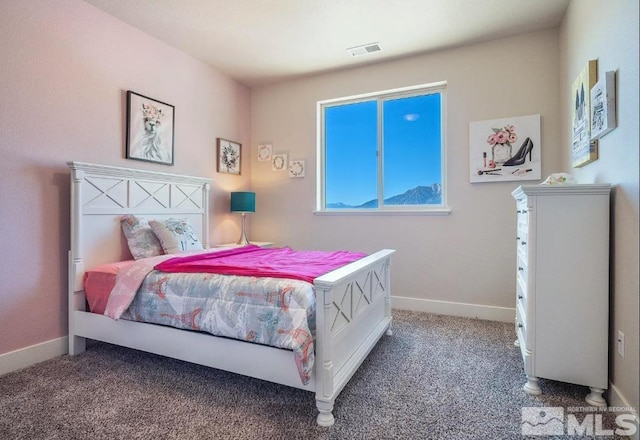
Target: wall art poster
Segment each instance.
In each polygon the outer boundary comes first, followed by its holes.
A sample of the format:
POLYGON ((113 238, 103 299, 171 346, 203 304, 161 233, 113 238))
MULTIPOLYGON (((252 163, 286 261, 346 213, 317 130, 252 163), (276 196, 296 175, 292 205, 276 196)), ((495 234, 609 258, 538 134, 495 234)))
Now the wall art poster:
POLYGON ((227 173, 241 175, 241 144, 237 142, 221 138, 217 138, 217 164, 216 168, 218 173, 227 173))
POLYGON ((590 121, 591 117, 590 94, 591 88, 595 85, 597 78, 597 61, 591 59, 583 69, 572 85, 571 96, 572 125, 571 129, 572 137, 571 155, 573 167, 581 167, 598 159, 598 144, 597 140, 591 140, 591 125, 590 121))
POLYGON ((305 160, 293 160, 289 162, 289 177, 296 178, 301 178, 305 176, 305 160))
POLYGON ((506 118, 472 122, 469 125, 470 161, 470 183, 522 180, 539 180, 541 176, 541 148, 540 115, 528 115, 506 118))
POLYGON ((271 144, 261 144, 259 145, 258 146, 258 161, 271 161, 272 157, 273 149, 271 144))
POLYGON ((608 71, 601 80, 597 82, 591 90, 591 140, 599 139, 611 131, 616 127, 615 90, 615 71, 608 71))
POLYGON ((288 166, 287 155, 286 153, 276 153, 278 154, 273 154, 272 159, 272 170, 275 171, 284 171, 288 169, 287 166, 288 166))
POLYGON ((127 90, 126 158, 169 165, 174 165, 174 125, 175 117, 174 106, 150 98, 127 90))

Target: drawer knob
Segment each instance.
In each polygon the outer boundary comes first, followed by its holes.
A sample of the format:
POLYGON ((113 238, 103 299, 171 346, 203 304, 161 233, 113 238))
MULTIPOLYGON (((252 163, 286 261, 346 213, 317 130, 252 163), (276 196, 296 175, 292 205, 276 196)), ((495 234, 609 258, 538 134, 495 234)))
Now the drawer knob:
POLYGON ((520 323, 518 323, 518 328, 523 328, 523 325, 520 323))
POLYGON ((521 299, 519 300, 523 299, 523 296, 522 295, 518 295, 518 299, 521 299))
POLYGON ((525 269, 523 267, 519 266, 518 269, 518 271, 522 271, 525 269))
POLYGON ((523 245, 526 245, 526 241, 521 241, 522 246, 523 245))

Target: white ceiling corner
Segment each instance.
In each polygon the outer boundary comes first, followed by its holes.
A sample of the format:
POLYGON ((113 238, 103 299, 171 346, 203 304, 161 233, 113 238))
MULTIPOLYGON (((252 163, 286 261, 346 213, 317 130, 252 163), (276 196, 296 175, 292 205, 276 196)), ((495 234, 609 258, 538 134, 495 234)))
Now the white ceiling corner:
POLYGON ((249 86, 253 86, 295 77, 483 41, 558 27, 571 0, 268 0, 84 0, 105 12, 208 64, 249 86), (363 56, 352 56, 347 49, 377 41, 384 50, 363 56))

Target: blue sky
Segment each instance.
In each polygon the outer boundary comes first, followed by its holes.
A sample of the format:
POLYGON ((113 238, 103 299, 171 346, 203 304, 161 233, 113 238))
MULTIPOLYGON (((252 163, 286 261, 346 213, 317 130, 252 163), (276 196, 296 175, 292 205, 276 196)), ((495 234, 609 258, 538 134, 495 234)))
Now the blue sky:
MULTIPOLYGON (((440 148, 440 93, 384 101, 384 198, 400 194, 415 187, 441 183, 440 148)), ((340 202, 350 205, 359 205, 377 197, 377 102, 374 100, 325 108, 326 167, 326 200, 327 204, 340 202)))

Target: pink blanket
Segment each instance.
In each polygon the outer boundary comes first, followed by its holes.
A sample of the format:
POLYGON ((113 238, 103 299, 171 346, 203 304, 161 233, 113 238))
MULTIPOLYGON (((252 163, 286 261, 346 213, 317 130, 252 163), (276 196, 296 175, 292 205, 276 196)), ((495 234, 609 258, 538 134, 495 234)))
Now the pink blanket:
POLYGON ((230 275, 282 278, 302 280, 312 283, 315 278, 366 256, 366 254, 343 251, 330 252, 320 251, 295 251, 288 247, 280 248, 262 248, 255 245, 249 245, 244 247, 202 254, 171 258, 155 266, 156 270, 167 272, 203 272, 230 275))

